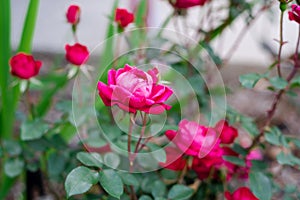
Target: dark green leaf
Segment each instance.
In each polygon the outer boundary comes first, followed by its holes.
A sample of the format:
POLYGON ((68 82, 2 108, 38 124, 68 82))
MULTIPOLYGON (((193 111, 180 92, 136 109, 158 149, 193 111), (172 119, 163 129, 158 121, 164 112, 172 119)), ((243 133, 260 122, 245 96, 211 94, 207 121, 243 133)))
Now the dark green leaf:
POLYGON ((79 152, 78 154, 77 152, 76 158, 82 163, 87 166, 92 167, 96 167, 101 168, 102 166, 102 159, 100 154, 94 152, 90 153, 86 152, 79 152))
POLYGON ((120 199, 120 197, 123 193, 123 183, 120 177, 114 170, 108 169, 107 170, 103 170, 99 172, 100 176, 99 177, 99 181, 104 190, 110 195, 116 198, 120 199))
POLYGON ((62 155, 56 152, 52 152, 48 157, 47 163, 48 167, 47 166, 48 170, 50 176, 57 176, 63 172, 66 164, 66 158, 62 155))
POLYGON ((288 82, 284 79, 281 77, 273 77, 269 79, 270 83, 277 89, 284 89, 288 84, 288 82))
POLYGON ((13 159, 9 159, 5 161, 4 166, 4 170, 6 175, 10 177, 15 177, 19 175, 23 171, 24 165, 24 160, 23 160, 20 158, 11 158, 13 159))
POLYGON ((251 172, 250 175, 250 186, 253 193, 258 199, 263 200, 270 200, 272 196, 272 190, 271 183, 268 177, 262 173, 260 172, 251 172))
POLYGON ((132 174, 125 172, 118 172, 118 173, 122 180, 124 184, 129 185, 135 186, 139 186, 139 182, 138 181, 135 177, 134 174, 132 174))
POLYGON ((82 167, 78 167, 72 170, 68 175, 65 182, 65 187, 67 194, 68 198, 69 197, 73 195, 80 194, 87 192, 92 186, 92 185, 97 183, 98 179, 98 173, 94 171, 93 171, 88 168, 81 166, 82 167))
POLYGON ((41 120, 35 119, 37 120, 31 121, 27 121, 23 123, 22 122, 21 129, 21 139, 25 141, 30 140, 38 139, 42 137, 45 134, 49 127, 48 128, 48 124, 47 124, 41 120))
POLYGON ((181 185, 177 184, 179 185, 174 185, 170 190, 168 194, 168 199, 177 200, 185 200, 190 198, 193 194, 193 190, 190 188, 184 185, 181 185))
POLYGON ((246 156, 248 154, 247 150, 240 145, 236 143, 235 142, 232 148, 232 150, 239 154, 243 156, 246 156))
POLYGON ((4 140, 3 144, 3 148, 5 152, 12 156, 16 156, 21 154, 22 150, 22 149, 19 143, 15 141, 9 140, 4 140))
POLYGON ((161 181, 159 180, 157 180, 153 183, 151 193, 154 197, 164 197, 164 196, 166 192, 166 188, 165 184, 161 181))
POLYGON ((120 159, 119 155, 116 154, 112 152, 108 152, 110 153, 106 153, 104 156, 104 161, 105 165, 106 165, 112 168, 116 168, 118 167, 120 163, 120 159))
POLYGON ((141 200, 151 200, 153 199, 149 196, 147 195, 143 195, 138 199, 141 200))
POLYGON ((261 77, 261 75, 255 73, 251 73, 249 74, 241 75, 239 78, 239 80, 243 87, 248 88, 253 88, 259 80, 261 77))
POLYGON ((245 161, 242 159, 235 156, 223 156, 223 159, 231 163, 235 164, 239 166, 245 166, 245 161))
POLYGON ((292 166, 293 164, 291 159, 290 154, 285 155, 283 152, 280 152, 276 157, 277 160, 279 164, 284 165, 290 165, 292 166))

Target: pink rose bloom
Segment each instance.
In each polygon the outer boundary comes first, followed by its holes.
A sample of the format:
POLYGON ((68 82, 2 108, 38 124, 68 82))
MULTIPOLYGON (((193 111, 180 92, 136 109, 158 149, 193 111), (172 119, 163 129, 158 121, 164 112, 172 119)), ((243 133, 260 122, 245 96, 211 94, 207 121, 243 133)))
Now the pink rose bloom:
POLYGON ((80 7, 76 5, 70 5, 68 9, 66 15, 67 20, 70 24, 74 25, 78 24, 80 17, 80 7))
POLYGON ((117 8, 115 14, 115 21, 117 22, 120 27, 124 28, 128 26, 128 25, 134 21, 134 15, 126 10, 127 9, 123 9, 117 8))
POLYGON ((233 194, 229 194, 231 193, 227 191, 225 193, 225 198, 228 200, 259 200, 251 191, 249 188, 245 187, 240 187, 240 188, 236 190, 233 194))
POLYGON ((196 6, 201 6, 205 4, 208 0, 169 0, 170 4, 174 7, 180 9, 185 9, 196 6))
POLYGON ((178 148, 174 147, 166 147, 166 149, 165 149, 167 157, 166 158, 166 162, 164 163, 160 162, 159 164, 164 168, 171 169, 169 170, 179 171, 183 170, 187 163, 185 158, 184 160, 182 153, 178 148))
POLYGON ((89 52, 86 46, 82 45, 78 43, 76 43, 72 46, 67 44, 65 47, 66 53, 66 59, 71 63, 75 65, 79 66, 87 62, 87 61, 89 57, 89 52))
POLYGON ((33 56, 23 53, 19 53, 17 54, 11 58, 9 62, 11 70, 11 74, 22 79, 29 79, 32 77, 36 76, 39 72, 43 62, 34 60, 33 56))
POLYGON ((288 12, 289 18, 291 21, 294 21, 300 24, 300 6, 299 6, 295 4, 294 4, 290 7, 292 7, 292 11, 290 11, 288 12))
POLYGON ((121 68, 117 70, 113 69, 108 71, 108 83, 107 85, 101 82, 98 83, 99 94, 101 98, 106 106, 111 106, 116 105, 123 110, 128 112, 135 113, 139 110, 147 113, 154 114, 160 114, 166 110, 170 110, 171 106, 164 103, 168 100, 168 99, 174 92, 167 86, 158 83, 158 72, 157 68, 152 69, 147 72, 145 72, 135 67, 130 66, 126 64, 124 68, 121 68))
POLYGON ((187 155, 194 156, 201 158, 205 157, 209 154, 213 156, 222 156, 221 151, 218 151, 219 145, 218 134, 214 129, 203 126, 195 122, 189 121, 185 119, 179 123, 179 127, 178 131, 170 130, 166 130, 165 134, 168 138, 170 140, 183 152, 187 155))
POLYGON ((215 129, 218 130, 220 133, 220 137, 221 143, 225 144, 229 144, 233 143, 235 139, 238 135, 238 130, 231 126, 229 126, 228 122, 224 120, 221 120, 216 124, 215 129))

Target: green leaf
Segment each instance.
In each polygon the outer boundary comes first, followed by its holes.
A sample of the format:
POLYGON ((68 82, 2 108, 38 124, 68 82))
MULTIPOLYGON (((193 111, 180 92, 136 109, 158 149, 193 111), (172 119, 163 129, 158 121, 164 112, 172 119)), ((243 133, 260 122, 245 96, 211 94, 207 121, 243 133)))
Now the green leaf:
POLYGON ((290 154, 285 155, 283 152, 280 152, 276 157, 277 160, 279 164, 284 165, 288 165, 292 166, 293 164, 291 159, 290 154))
POLYGON ((12 178, 18 176, 23 171, 24 165, 24 160, 23 160, 20 158, 11 158, 13 159, 9 159, 5 161, 4 166, 4 170, 6 175, 12 178))
POLYGON ((147 195, 143 195, 138 199, 141 200, 151 200, 153 199, 149 196, 147 195))
POLYGON ((53 152, 48 156, 47 163, 47 168, 50 176, 57 176, 61 174, 64 171, 66 163, 66 158, 62 155, 61 155, 57 152, 53 152))
POLYGON ((119 155, 116 154, 112 152, 108 152, 110 153, 106 153, 104 156, 104 161, 105 165, 106 165, 112 168, 116 168, 118 167, 120 163, 120 159, 119 155))
POLYGON ((125 185, 139 186, 139 182, 138 181, 133 174, 132 174, 125 172, 118 172, 118 173, 122 180, 125 185))
POLYGON ((298 87, 300 87, 300 76, 298 76, 294 78, 291 80, 291 88, 298 87))
POLYGON ((152 186, 151 194, 155 197, 164 197, 165 194, 167 189, 165 184, 161 181, 160 180, 156 180, 152 186))
POLYGON ((16 156, 21 154, 22 150, 22 149, 19 143, 15 141, 9 140, 4 140, 3 144, 3 148, 5 152, 9 154, 11 156, 16 156))
POLYGON ((65 187, 67 194, 68 198, 69 197, 73 195, 80 194, 87 192, 92 186, 92 185, 97 183, 98 179, 98 173, 94 171, 93 171, 88 168, 81 166, 82 167, 78 167, 72 170, 68 175, 65 182, 65 187))
POLYGON ((258 199, 263 200, 270 200, 272 196, 272 190, 271 183, 268 177, 262 173, 260 172, 251 172, 250 175, 250 187, 253 193, 258 199))
POLYGON ((145 27, 146 21, 147 17, 146 19, 147 9, 147 0, 141 0, 139 4, 137 10, 136 8, 135 19, 135 23, 137 26, 138 27, 145 27))
POLYGON ((114 170, 108 169, 107 170, 103 170, 99 172, 100 176, 99 177, 99 181, 104 190, 110 195, 116 198, 120 199, 120 197, 123 193, 123 183, 120 177, 114 170))
POLYGON ((278 146, 282 145, 281 144, 279 140, 279 136, 280 136, 277 131, 272 131, 270 132, 265 134, 265 137, 266 141, 270 143, 271 144, 278 146))
POLYGON ((234 143, 232 149, 234 151, 239 154, 243 156, 247 156, 248 155, 248 151, 240 145, 236 143, 234 143))
POLYGON ((284 89, 288 84, 288 82, 284 79, 281 77, 273 77, 269 79, 270 83, 277 89, 284 89))
POLYGON ((253 136, 257 136, 259 134, 259 130, 258 130, 256 125, 251 118, 245 117, 241 117, 241 124, 244 129, 253 136))
POLYGON ((101 168, 102 166, 102 162, 103 162, 100 154, 94 152, 90 153, 86 152, 79 152, 78 154, 77 152, 76 158, 82 163, 87 166, 92 167, 96 167, 101 168))
POLYGON ((35 119, 37 120, 31 121, 25 121, 21 126, 21 139, 24 141, 38 139, 40 138, 45 134, 49 127, 48 124, 47 124, 41 120, 35 119))
POLYGON ((174 185, 170 190, 168 194, 168 199, 177 200, 185 200, 190 198, 193 194, 193 190, 190 188, 184 185, 182 185, 176 184, 178 185, 174 185))
POLYGON ((256 73, 251 73, 249 74, 241 75, 239 78, 239 80, 243 87, 248 88, 253 88, 259 80, 261 77, 262 76, 256 73))
POLYGON ((245 161, 242 159, 235 156, 223 156, 223 159, 231 163, 235 164, 239 166, 243 166, 244 168, 245 164, 245 161))
POLYGON ((167 169, 163 169, 162 171, 161 169, 161 175, 162 175, 164 179, 171 180, 177 180, 179 175, 179 172, 177 171, 175 171, 167 169))

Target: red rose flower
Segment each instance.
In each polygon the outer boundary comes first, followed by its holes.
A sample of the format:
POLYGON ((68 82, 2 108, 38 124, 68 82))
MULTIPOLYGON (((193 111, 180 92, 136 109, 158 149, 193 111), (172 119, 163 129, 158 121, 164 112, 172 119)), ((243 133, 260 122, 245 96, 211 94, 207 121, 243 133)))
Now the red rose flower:
POLYGON ((128 26, 128 24, 132 23, 134 20, 134 15, 126 10, 127 9, 123 9, 117 8, 115 14, 115 20, 121 28, 124 28, 128 26))
POLYGON ((170 130, 166 130, 165 134, 168 138, 170 140, 183 152, 187 155, 194 156, 201 158, 205 157, 209 154, 217 157, 222 155, 218 149, 220 141, 219 143, 217 132, 212 128, 208 128, 199 124, 195 122, 189 121, 184 119, 179 123, 179 127, 178 131, 170 130))
POLYGON ((35 61, 32 55, 30 55, 23 53, 18 53, 10 59, 11 74, 18 77, 22 79, 29 79, 32 77, 36 76, 39 72, 40 69, 42 65, 43 64, 39 61, 35 61))
POLYGON ((186 9, 191 7, 204 5, 208 0, 169 0, 169 1, 174 8, 181 9, 186 9))
POLYGON ((68 9, 66 15, 67 20, 70 24, 74 25, 78 24, 80 17, 80 7, 76 5, 70 5, 68 9))
POLYGON ((106 106, 111 106, 116 105, 120 108, 128 112, 134 113, 138 110, 148 113, 153 114, 159 114, 172 107, 164 103, 174 92, 168 87, 164 85, 158 84, 158 70, 155 68, 146 72, 143 71, 135 67, 132 67, 126 64, 125 67, 117 70, 111 69, 108 73, 108 85, 101 82, 98 83, 99 94, 101 98, 106 106))
POLYGON ((87 62, 87 61, 89 57, 89 52, 86 46, 82 45, 78 43, 77 43, 72 46, 67 44, 65 47, 66 53, 66 59, 71 63, 75 65, 79 66, 87 62))
POLYGON ((225 144, 229 144, 233 143, 235 139, 238 135, 238 130, 231 126, 230 127, 227 121, 223 120, 221 120, 216 124, 215 129, 217 129, 220 133, 220 137, 221 143, 225 144))
POLYGON ((289 18, 291 21, 295 21, 300 24, 300 6, 299 6, 295 4, 293 4, 292 7, 292 11, 290 11, 288 12, 289 18))
POLYGON ((232 194, 229 193, 231 192, 226 191, 225 194, 225 198, 228 200, 259 200, 250 190, 250 189, 246 187, 242 187, 238 189, 232 194))

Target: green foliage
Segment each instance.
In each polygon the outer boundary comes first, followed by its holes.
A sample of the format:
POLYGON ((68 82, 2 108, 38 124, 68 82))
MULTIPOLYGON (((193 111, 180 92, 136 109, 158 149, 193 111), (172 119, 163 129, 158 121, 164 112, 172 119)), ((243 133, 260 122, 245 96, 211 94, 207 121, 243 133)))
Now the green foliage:
POLYGON ((168 194, 168 199, 177 200, 186 200, 190 198, 193 194, 193 190, 190 188, 184 185, 181 185, 177 184, 179 185, 174 185, 170 190, 168 194))
POLYGON ((89 190, 92 186, 93 185, 97 183, 99 175, 97 172, 93 171, 88 168, 84 167, 78 167, 74 169, 68 174, 68 175, 65 182, 65 187, 67 194, 68 197, 73 196, 71 195, 81 194, 89 190))
POLYGON ((96 153, 80 152, 78 154, 77 152, 76 158, 83 164, 89 167, 95 167, 102 168, 102 158, 100 154, 96 153))
POLYGON ((42 137, 47 131, 49 128, 48 124, 44 122, 40 119, 36 119, 32 121, 25 121, 21 126, 21 139, 25 141, 36 139, 38 139, 42 137))
POLYGON ((261 75, 256 73, 251 73, 249 74, 241 75, 239 78, 239 80, 242 86, 246 88, 253 88, 256 84, 261 78, 261 75))
POLYGON ((250 185, 251 189, 255 196, 261 200, 270 200, 272 197, 272 188, 271 183, 269 179, 266 175, 261 172, 251 172, 249 176, 250 178, 250 185))
POLYGON ((223 159, 227 161, 236 165, 244 167, 245 165, 245 161, 242 159, 235 156, 223 156, 223 159))
POLYGON ((16 157, 18 158, 11 158, 5 161, 4 166, 4 170, 6 175, 12 178, 17 176, 21 174, 23 170, 24 166, 24 160, 20 159, 22 158, 16 157))
POLYGON ((122 180, 118 174, 113 170, 109 169, 107 169, 99 172, 99 181, 104 190, 110 195, 115 198, 120 199, 120 197, 123 193, 123 184, 122 180))
POLYGON ((284 79, 281 77, 273 77, 269 79, 270 83, 275 87, 273 88, 280 89, 284 89, 288 84, 288 82, 284 79))

